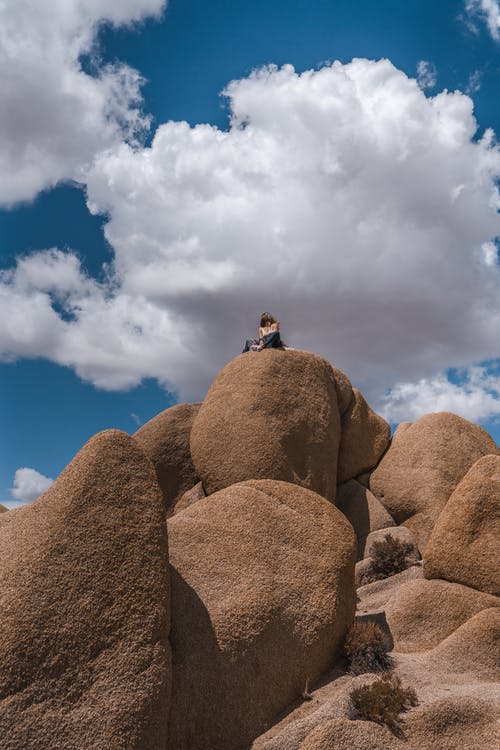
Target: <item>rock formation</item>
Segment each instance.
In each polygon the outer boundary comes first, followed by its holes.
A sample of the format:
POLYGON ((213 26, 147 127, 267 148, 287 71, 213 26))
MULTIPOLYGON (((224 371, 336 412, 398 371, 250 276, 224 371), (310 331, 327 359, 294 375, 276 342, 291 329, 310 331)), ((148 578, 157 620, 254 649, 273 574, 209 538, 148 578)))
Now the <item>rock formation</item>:
POLYGON ((271 720, 329 667, 353 618, 355 606, 354 573, 356 546, 353 530, 340 512, 330 503, 309 490, 279 481, 259 480, 237 484, 213 494, 171 518, 168 523, 172 584, 172 625, 173 687, 168 746, 174 750, 196 750, 209 747, 225 750, 246 746, 271 720))
POLYGON ((483 458, 476 462, 450 497, 435 526, 424 559, 424 575, 428 578, 443 578, 470 586, 479 590, 496 595, 500 595, 500 556, 499 551, 500 529, 500 455, 491 455, 483 458))
POLYGON ((418 539, 421 553, 424 551, 434 524, 454 489, 474 463, 483 456, 489 454, 500 454, 499 450, 489 434, 476 425, 453 414, 444 412, 424 416, 412 424, 405 423, 397 432, 388 451, 370 477, 370 489, 383 504, 398 524, 404 524, 413 530, 418 539))
POLYGON ((358 561, 365 556, 365 545, 367 536, 373 531, 396 525, 390 515, 369 489, 354 479, 338 486, 337 490, 336 505, 344 514, 353 526, 358 542, 358 561))
POLYGON ((433 414, 399 426, 389 444, 389 425, 375 414, 344 373, 314 354, 296 350, 266 350, 237 357, 220 372, 202 404, 183 404, 164 411, 131 436, 113 429, 97 435, 84 447, 46 494, 27 508, 0 513, 0 750, 249 750, 434 750, 455 747, 488 750, 499 745, 494 724, 500 713, 500 691, 496 685, 500 615, 499 523, 500 450, 484 430, 452 414, 433 414), (416 689, 419 705, 408 711, 400 734, 363 718, 351 698, 352 689, 379 681, 375 668, 394 670, 395 678, 416 689), (356 634, 374 637, 369 661, 359 652, 354 676, 348 669, 356 634), (356 624, 343 656, 343 638, 355 620, 356 624), (378 662, 372 659, 381 648, 391 652, 378 662), (424 558, 409 547, 416 537, 424 558))
POLYGON ((390 426, 385 420, 371 409, 358 389, 353 388, 354 398, 346 412, 342 415, 341 430, 342 434, 339 448, 338 469, 338 483, 343 483, 374 467, 382 456, 389 445, 390 433, 390 426))
POLYGON ((428 659, 436 669, 462 675, 469 673, 484 680, 498 683, 500 656, 500 607, 495 607, 482 610, 469 619, 451 634, 428 654, 428 659))
POLYGON ((199 410, 200 404, 180 404, 165 410, 143 425, 134 435, 140 446, 152 462, 155 468, 164 499, 167 515, 171 515, 174 511, 177 502, 186 490, 190 489, 198 480, 191 457, 189 445, 190 435, 193 421, 199 410))
POLYGON ((340 438, 340 418, 334 373, 329 363, 314 354, 298 351, 265 350, 257 354, 244 354, 231 361, 219 374, 212 385, 194 422, 191 434, 191 451, 195 468, 208 495, 246 479, 274 479, 294 483, 313 490, 330 500, 335 498, 338 453, 340 438))
POLYGON ((386 616, 396 650, 402 652, 424 651, 435 647, 469 619, 482 610, 500 605, 500 598, 483 593, 462 585, 442 580, 414 580, 402 585, 386 606, 386 616))
POLYGON ((161 495, 152 466, 130 436, 115 429, 98 434, 87 443, 42 498, 25 507, 7 513, 0 529, 0 664, 0 733, 2 750, 51 750, 123 748, 130 750, 165 750, 170 693, 169 588, 167 541, 161 495))

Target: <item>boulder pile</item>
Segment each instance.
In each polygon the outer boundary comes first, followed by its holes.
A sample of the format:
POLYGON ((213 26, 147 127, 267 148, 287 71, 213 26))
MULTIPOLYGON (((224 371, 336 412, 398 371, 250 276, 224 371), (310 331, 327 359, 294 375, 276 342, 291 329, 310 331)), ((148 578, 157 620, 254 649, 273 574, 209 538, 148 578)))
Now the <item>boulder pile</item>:
POLYGON ((112 750, 302 750, 374 748, 493 747, 500 697, 494 686, 500 610, 498 552, 500 489, 500 451, 486 431, 450 413, 430 414, 413 423, 401 423, 391 440, 389 424, 374 412, 346 375, 322 358, 301 350, 265 350, 236 357, 220 372, 201 404, 179 404, 159 414, 131 436, 114 429, 94 435, 44 495, 27 507, 0 513, 0 736, 2 749, 112 750), (354 622, 372 622, 381 627, 395 675, 416 689, 419 703, 407 713, 404 736, 352 713, 351 690, 378 680, 376 674, 351 674, 343 652, 344 638, 354 622))

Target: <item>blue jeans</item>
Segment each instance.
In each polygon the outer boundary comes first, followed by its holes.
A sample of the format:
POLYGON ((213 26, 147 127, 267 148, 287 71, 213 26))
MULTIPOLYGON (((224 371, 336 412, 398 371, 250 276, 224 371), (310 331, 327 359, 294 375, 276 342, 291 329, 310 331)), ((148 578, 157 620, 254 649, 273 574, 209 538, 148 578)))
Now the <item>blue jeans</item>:
MULTIPOLYGON (((263 338, 263 348, 281 348, 282 344, 279 331, 274 331, 269 334, 263 338)), ((259 339, 247 339, 242 353, 250 351, 251 346, 259 343, 259 339)))

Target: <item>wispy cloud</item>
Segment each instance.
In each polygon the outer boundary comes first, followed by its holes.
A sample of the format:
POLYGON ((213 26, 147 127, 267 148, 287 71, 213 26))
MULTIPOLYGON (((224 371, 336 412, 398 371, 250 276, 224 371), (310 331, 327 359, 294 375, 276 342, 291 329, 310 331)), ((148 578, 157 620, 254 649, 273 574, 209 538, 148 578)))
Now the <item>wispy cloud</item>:
POLYGON ((465 88, 465 92, 469 95, 475 94, 481 89, 483 73, 481 70, 477 69, 478 70, 473 71, 469 77, 465 88))
POLYGON ((136 414, 134 413, 130 413, 130 416, 131 418, 137 426, 141 426, 143 424, 143 420, 136 414))
POLYGON ((417 69, 417 81, 420 87, 424 90, 431 89, 435 87, 437 80, 437 70, 435 66, 432 62, 422 60, 418 62, 417 69))
POLYGON ((466 20, 472 31, 476 31, 473 21, 477 19, 485 22, 490 34, 496 41, 500 40, 500 5, 498 0, 465 0, 466 20))

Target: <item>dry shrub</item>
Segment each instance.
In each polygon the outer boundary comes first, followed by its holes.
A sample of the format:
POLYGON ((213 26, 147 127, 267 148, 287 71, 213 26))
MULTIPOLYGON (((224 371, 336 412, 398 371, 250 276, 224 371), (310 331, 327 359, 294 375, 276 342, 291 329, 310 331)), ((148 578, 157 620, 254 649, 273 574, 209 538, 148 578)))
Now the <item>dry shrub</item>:
POLYGON ((383 540, 373 542, 371 554, 373 571, 380 578, 392 576, 405 570, 409 565, 407 557, 415 551, 414 545, 407 542, 403 542, 387 533, 383 540))
POLYGON ((349 663, 350 672, 355 675, 371 672, 379 672, 389 670, 392 666, 392 659, 387 653, 386 641, 382 629, 372 621, 365 622, 355 622, 348 631, 344 644, 344 651, 349 663))
POLYGON ((383 675, 372 684, 353 689, 350 694, 351 703, 357 718, 384 724, 394 731, 399 729, 401 720, 400 714, 417 705, 417 697, 414 688, 404 688, 399 677, 391 672, 383 675))

